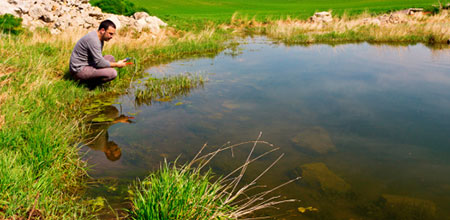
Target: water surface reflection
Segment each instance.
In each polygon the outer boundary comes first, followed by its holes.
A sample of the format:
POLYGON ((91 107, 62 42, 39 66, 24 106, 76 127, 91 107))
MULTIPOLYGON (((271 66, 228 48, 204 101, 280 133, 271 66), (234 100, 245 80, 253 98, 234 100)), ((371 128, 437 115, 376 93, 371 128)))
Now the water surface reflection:
MULTIPOLYGON (((242 45, 242 53, 229 56, 227 51, 213 58, 178 61, 149 69, 149 73, 155 76, 188 72, 204 74, 210 80, 201 88, 192 90, 188 96, 175 99, 170 102, 154 102, 150 105, 136 106, 133 98, 126 96, 119 98, 124 112, 137 114, 133 124, 120 123, 109 127, 109 140, 121 147, 122 157, 114 162, 94 157, 92 163, 97 165, 91 174, 99 178, 104 177, 130 180, 144 176, 157 167, 163 158, 174 159, 181 154, 184 161, 193 157, 206 141, 211 145, 220 145, 228 141, 235 143, 250 140, 262 130, 264 139, 276 144, 286 156, 261 180, 261 184, 276 186, 298 175, 305 177, 300 181, 286 187, 276 193, 291 198, 301 199, 300 203, 286 205, 277 210, 266 211, 280 219, 383 219, 390 218, 407 219, 413 217, 447 219, 450 214, 450 147, 450 89, 449 50, 432 50, 422 45, 397 47, 363 44, 295 46, 286 46, 272 43, 258 37, 242 45), (319 210, 307 209, 304 213, 298 210, 310 206, 319 210)), ((246 155, 249 149, 243 148, 235 152, 236 158, 227 153, 217 157, 212 166, 215 173, 224 174, 243 161, 239 155, 246 155)), ((271 162, 270 158, 256 163, 250 170, 257 173, 271 162)))

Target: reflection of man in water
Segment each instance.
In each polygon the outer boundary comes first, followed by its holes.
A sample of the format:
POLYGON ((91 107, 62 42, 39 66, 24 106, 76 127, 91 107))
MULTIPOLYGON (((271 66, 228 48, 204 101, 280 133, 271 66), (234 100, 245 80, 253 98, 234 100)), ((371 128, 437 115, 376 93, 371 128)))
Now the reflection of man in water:
POLYGON ((113 121, 107 122, 96 123, 92 123, 90 130, 91 131, 88 137, 86 145, 90 147, 90 148, 94 150, 103 151, 108 159, 111 161, 115 161, 121 158, 121 150, 118 146, 114 141, 109 141, 108 128, 112 125, 118 123, 132 123, 132 118, 124 115, 119 115, 119 111, 113 106, 107 106, 104 110, 97 115, 104 117, 108 119, 113 119, 113 121))

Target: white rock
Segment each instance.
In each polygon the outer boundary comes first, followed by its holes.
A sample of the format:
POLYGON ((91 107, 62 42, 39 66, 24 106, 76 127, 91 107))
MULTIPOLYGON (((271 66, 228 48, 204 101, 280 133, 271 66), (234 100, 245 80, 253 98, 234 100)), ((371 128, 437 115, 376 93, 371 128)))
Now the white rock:
POLYGON ((62 19, 57 21, 54 23, 54 26, 59 29, 64 30, 66 29, 68 24, 63 20, 62 19))
POLYGON ((97 19, 102 19, 104 17, 103 13, 102 13, 100 8, 96 7, 91 7, 89 11, 88 12, 89 16, 94 17, 97 19))
POLYGON ((14 6, 4 0, 0 0, 0 15, 7 14, 11 14, 15 16, 19 16, 18 15, 14 8, 15 8, 14 6))
POLYGON ((40 6, 36 6, 32 8, 31 8, 29 12, 29 14, 32 18, 36 20, 39 19, 46 14, 46 11, 40 6))
POLYGON ((136 12, 135 14, 134 12, 133 18, 137 20, 141 20, 139 19, 144 18, 151 17, 145 12, 136 12))
POLYGON ((165 26, 163 27, 167 26, 167 24, 157 17, 155 16, 150 16, 145 19, 147 22, 148 23, 152 23, 153 25, 153 23, 159 26, 165 26))
POLYGON ((151 33, 157 33, 161 30, 160 29, 159 25, 155 24, 148 24, 147 27, 151 33))
POLYGON ((19 14, 19 16, 26 14, 28 14, 29 10, 31 6, 31 2, 21 2, 20 5, 19 3, 15 9, 18 14, 19 14))
POLYGON ((102 13, 100 8, 91 6, 88 0, 0 0, 0 14, 8 13, 23 19, 22 24, 33 30, 37 27, 41 27, 45 26, 50 28, 51 33, 58 33, 63 30, 74 28, 83 28, 90 29, 97 26, 102 21, 106 19, 113 21, 118 29, 127 26, 138 30, 147 29, 154 33, 158 32, 161 26, 166 26, 168 25, 155 16, 151 16, 145 12, 136 12, 132 17, 102 13))
POLYGON ((22 24, 26 26, 30 26, 32 21, 33 21, 33 18, 28 15, 27 16, 26 14, 22 16, 22 24))
POLYGON ((79 17, 72 18, 71 21, 70 19, 68 25, 72 27, 82 27, 84 23, 84 19, 81 16, 79 17))
POLYGON ((52 15, 54 14, 48 13, 46 15, 45 13, 42 17, 43 21, 48 22, 54 22, 56 20, 56 16, 52 15))
POLYGON ((45 22, 41 20, 32 20, 30 23, 30 30, 32 30, 32 31, 39 27, 46 27, 45 22))
POLYGON ((147 23, 145 19, 139 19, 141 20, 136 20, 134 24, 135 28, 140 32, 141 31, 143 31, 141 30, 147 26, 147 23))
POLYGON ((62 32, 58 29, 54 28, 50 30, 50 33, 54 35, 56 34, 60 34, 62 32))
POLYGON ((310 16, 310 21, 315 22, 323 22, 327 23, 333 21, 332 16, 330 12, 319 12, 315 13, 311 18, 310 16))

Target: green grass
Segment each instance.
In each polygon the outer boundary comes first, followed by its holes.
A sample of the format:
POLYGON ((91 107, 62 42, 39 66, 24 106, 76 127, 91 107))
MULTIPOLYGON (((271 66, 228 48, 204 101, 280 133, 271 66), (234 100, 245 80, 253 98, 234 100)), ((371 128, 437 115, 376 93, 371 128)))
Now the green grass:
POLYGON ((222 198, 217 196, 221 193, 222 186, 217 181, 213 182, 211 172, 201 173, 199 169, 195 169, 188 166, 177 167, 176 164, 170 165, 165 162, 157 172, 151 174, 142 181, 137 181, 130 191, 133 209, 129 211, 132 219, 171 219, 175 220, 200 219, 224 219, 230 219, 226 214, 238 208, 225 204, 222 198))
POLYGON ((380 13, 413 7, 426 7, 433 4, 437 4, 437 0, 368 0, 364 1, 360 0, 266 0, 219 0, 215 1, 207 0, 194 0, 190 1, 178 0, 130 0, 137 5, 146 8, 153 15, 155 15, 173 24, 183 24, 182 22, 196 21, 202 23, 206 20, 221 23, 228 22, 235 11, 241 15, 256 16, 257 19, 264 19, 268 17, 275 19, 287 17, 305 19, 312 15, 315 11, 325 11, 332 10, 336 14, 341 14, 345 12, 349 14, 358 14, 365 11, 376 13, 380 13))

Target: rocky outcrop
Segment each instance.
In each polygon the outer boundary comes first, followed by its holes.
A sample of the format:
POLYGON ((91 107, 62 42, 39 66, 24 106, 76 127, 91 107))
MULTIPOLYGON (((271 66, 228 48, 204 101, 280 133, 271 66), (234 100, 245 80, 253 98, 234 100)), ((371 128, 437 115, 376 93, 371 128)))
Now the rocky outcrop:
POLYGON ((133 28, 140 32, 145 29, 153 33, 159 32, 161 26, 168 25, 155 16, 150 16, 144 12, 136 12, 133 16, 129 17, 121 15, 116 15, 102 12, 100 8, 91 6, 88 0, 0 0, 0 14, 4 14, 8 13, 23 19, 23 25, 33 30, 37 27, 48 27, 52 35, 71 28, 81 28, 88 29, 97 28, 100 22, 106 19, 112 20, 116 25, 117 29, 124 27, 133 28))

